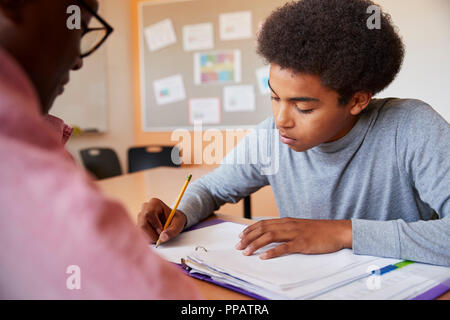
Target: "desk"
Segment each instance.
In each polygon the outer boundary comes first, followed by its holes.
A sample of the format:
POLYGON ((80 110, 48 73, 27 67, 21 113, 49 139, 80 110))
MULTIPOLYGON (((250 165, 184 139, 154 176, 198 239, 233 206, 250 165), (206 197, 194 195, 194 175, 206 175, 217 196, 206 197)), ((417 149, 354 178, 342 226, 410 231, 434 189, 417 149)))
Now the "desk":
MULTIPOLYGON (((192 174, 192 182, 204 175, 214 170, 217 166, 203 166, 201 167, 176 168, 166 167, 161 167, 112 178, 99 181, 98 184, 105 193, 110 196, 120 200, 125 206, 130 214, 132 219, 136 222, 137 215, 140 210, 143 203, 148 201, 154 197, 160 199, 170 206, 176 200, 188 174, 192 174)), ((257 191, 251 196, 253 216, 279 217, 271 187, 267 186, 257 191)), ((226 204, 220 208, 220 213, 238 217, 243 217, 243 200, 235 204, 226 204)))
MULTIPOLYGON (((212 171, 216 167, 173 168, 163 167, 98 181, 98 185, 104 191, 106 195, 121 201, 127 209, 133 221, 137 223, 137 215, 140 210, 143 203, 154 197, 158 198, 170 205, 175 201, 188 174, 192 174, 194 180, 212 171)), ((235 292, 197 279, 193 279, 201 292, 206 299, 213 300, 250 300, 251 298, 235 292)), ((253 213, 257 212, 260 215, 277 216, 278 214, 270 187, 266 187, 261 189, 252 195, 252 205, 253 213)), ((214 216, 225 220, 245 224, 251 224, 253 221, 242 218, 243 212, 243 205, 241 200, 238 204, 227 204, 220 208, 221 213, 214 216)), ((438 299, 450 299, 450 290, 438 299)))

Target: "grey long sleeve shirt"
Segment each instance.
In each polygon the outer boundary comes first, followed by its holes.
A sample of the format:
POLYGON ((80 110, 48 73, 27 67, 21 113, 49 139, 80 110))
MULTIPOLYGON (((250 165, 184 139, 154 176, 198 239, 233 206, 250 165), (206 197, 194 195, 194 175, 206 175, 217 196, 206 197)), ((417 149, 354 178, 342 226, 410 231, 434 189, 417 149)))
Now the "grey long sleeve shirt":
POLYGON ((360 117, 357 123, 346 136, 334 142, 322 144, 304 152, 295 152, 281 142, 273 117, 266 119, 241 141, 236 148, 225 157, 220 167, 192 183, 187 190, 178 208, 187 215, 188 227, 210 215, 226 202, 235 203, 266 185, 271 185, 280 216, 307 219, 352 219, 353 253, 405 259, 433 264, 450 266, 450 126, 438 113, 422 101, 409 99, 374 99, 360 117))

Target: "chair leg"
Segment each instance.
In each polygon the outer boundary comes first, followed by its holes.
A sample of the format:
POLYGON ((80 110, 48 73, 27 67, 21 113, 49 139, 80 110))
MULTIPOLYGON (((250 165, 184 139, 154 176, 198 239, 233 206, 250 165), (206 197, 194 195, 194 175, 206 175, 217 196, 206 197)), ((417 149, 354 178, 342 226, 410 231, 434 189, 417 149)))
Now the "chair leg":
POLYGON ((251 219, 251 201, 250 196, 248 196, 244 198, 244 218, 249 219, 251 219))

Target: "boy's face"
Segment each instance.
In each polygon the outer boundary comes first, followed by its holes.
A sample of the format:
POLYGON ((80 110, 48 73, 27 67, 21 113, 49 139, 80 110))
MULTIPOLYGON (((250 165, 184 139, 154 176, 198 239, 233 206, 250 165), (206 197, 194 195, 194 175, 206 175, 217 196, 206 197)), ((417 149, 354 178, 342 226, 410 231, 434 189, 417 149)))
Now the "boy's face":
POLYGON ((319 76, 299 73, 295 74, 292 70, 282 68, 276 64, 272 64, 270 70, 270 81, 273 114, 277 128, 280 134, 281 142, 286 144, 293 150, 299 152, 305 151, 320 144, 337 140, 346 135, 357 121, 356 115, 351 113, 353 107, 351 103, 344 106, 338 104, 339 93, 322 85, 319 76))

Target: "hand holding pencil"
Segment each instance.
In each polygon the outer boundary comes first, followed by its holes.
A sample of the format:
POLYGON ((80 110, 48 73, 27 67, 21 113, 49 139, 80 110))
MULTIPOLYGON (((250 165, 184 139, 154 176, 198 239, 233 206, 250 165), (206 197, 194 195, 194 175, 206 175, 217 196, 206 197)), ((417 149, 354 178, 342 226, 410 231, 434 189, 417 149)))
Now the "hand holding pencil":
POLYGON ((138 226, 142 229, 149 239, 149 242, 153 243, 157 242, 157 247, 161 242, 165 242, 179 234, 183 230, 187 220, 185 215, 180 211, 177 208, 191 179, 192 175, 189 175, 185 182, 173 208, 172 209, 159 199, 155 198, 151 199, 150 201, 143 204, 141 211, 138 216, 138 226))

